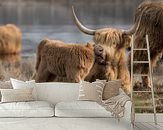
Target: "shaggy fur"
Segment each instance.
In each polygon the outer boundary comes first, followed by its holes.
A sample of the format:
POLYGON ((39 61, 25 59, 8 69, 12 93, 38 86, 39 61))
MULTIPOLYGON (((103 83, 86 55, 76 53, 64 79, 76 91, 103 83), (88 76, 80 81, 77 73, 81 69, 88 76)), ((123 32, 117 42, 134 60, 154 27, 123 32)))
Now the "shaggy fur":
POLYGON ((93 82, 94 81, 97 79, 106 80, 110 80, 117 79, 117 67, 112 58, 111 56, 110 58, 109 51, 108 53, 107 49, 104 48, 100 45, 96 45, 96 44, 94 45, 95 49, 94 47, 95 56, 95 60, 94 64, 89 73, 85 79, 87 81, 93 82))
POLYGON ((92 82, 96 80, 96 79, 105 80, 103 79, 108 80, 112 80, 117 79, 117 69, 116 65, 113 65, 115 64, 111 62, 109 65, 109 63, 107 64, 103 64, 96 62, 95 62, 92 68, 89 73, 85 79, 87 81, 92 82))
POLYGON ((106 29, 101 29, 96 31, 94 36, 93 39, 96 45, 101 45, 105 50, 107 59, 106 57, 105 59, 108 64, 104 65, 105 64, 101 65, 98 62, 94 64, 93 68, 91 69, 90 73, 87 77, 86 80, 90 81, 94 81, 97 79, 103 79, 110 80, 121 79, 123 88, 125 89, 127 93, 130 93, 130 88, 131 90, 130 83, 130 77, 127 65, 127 59, 125 54, 126 52, 126 47, 127 49, 130 45, 130 36, 125 35, 121 30, 110 28, 104 28, 106 29))
POLYGON ((21 39, 22 35, 20 29, 14 25, 10 24, 8 24, 4 26, 0 26, 0 54, 15 54, 20 52, 21 50, 21 39))
POLYGON ((130 47, 130 36, 128 36, 124 34, 123 34, 122 30, 117 29, 113 28, 103 28, 105 29, 100 29, 95 32, 95 37, 94 35, 93 39, 96 44, 106 45, 107 47, 114 48, 120 48, 124 47, 126 48, 130 47))
MULTIPOLYGON (((163 2, 144 2, 137 8, 135 18, 135 23, 138 27, 138 29, 136 33, 135 31, 134 38, 134 48, 146 48, 146 46, 145 35, 148 34, 149 38, 149 42, 151 59, 151 63, 152 67, 155 67, 163 51, 163 2), (139 21, 139 19, 141 19, 140 22, 140 24, 139 21), (138 22, 139 24, 138 26, 138 22)), ((148 69, 148 64, 136 64, 134 67, 135 72, 140 73, 145 73, 147 74, 149 70, 148 69)), ((147 52, 143 51, 138 51, 134 52, 134 60, 147 60, 147 52)), ((148 77, 144 77, 143 80, 144 86, 150 86, 149 80, 148 77)), ((129 61, 130 63, 130 59, 129 57, 129 61)))
POLYGON ((0 60, 3 65, 8 65, 19 64, 21 59, 21 58, 20 54, 9 54, 5 55, 7 54, 4 54, 0 55, 0 60))
POLYGON ((54 40, 42 40, 38 47, 37 55, 36 72, 34 76, 36 82, 44 82, 53 80, 60 82, 79 82, 84 79, 89 72, 94 62, 94 56, 93 45, 89 44, 85 45, 73 44, 66 44, 60 41, 54 40))

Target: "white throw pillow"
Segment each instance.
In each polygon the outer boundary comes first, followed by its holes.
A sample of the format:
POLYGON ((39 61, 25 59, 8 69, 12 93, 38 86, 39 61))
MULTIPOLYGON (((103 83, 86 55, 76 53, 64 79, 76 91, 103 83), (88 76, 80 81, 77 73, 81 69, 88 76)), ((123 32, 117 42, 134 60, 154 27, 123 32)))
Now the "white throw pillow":
POLYGON ((1 101, 2 103, 15 102, 22 102, 29 101, 33 101, 34 99, 32 94, 33 88, 27 88, 25 89, 0 89, 2 98, 1 97, 1 101))
POLYGON ((53 108, 48 102, 44 101, 34 101, 30 102, 21 102, 5 103, 1 103, 0 106, 0 117, 50 117, 54 116, 54 112, 53 108))
POLYGON ((10 79, 11 83, 13 87, 13 89, 22 89, 29 88, 33 88, 33 90, 32 94, 35 100, 37 100, 37 98, 36 85, 35 80, 27 81, 26 82, 19 80, 11 78, 10 79))
POLYGON ((55 116, 60 117, 113 117, 111 113, 111 112, 108 111, 103 107, 96 102, 92 101, 73 101, 71 102, 60 102, 56 104, 55 109, 55 116))

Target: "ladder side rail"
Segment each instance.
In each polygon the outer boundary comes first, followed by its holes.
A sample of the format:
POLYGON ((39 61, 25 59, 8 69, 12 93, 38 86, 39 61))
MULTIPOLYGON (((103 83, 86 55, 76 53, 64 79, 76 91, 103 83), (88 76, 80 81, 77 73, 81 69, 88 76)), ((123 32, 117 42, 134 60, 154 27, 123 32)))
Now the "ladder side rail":
POLYGON ((135 105, 133 97, 133 86, 134 88, 133 79, 133 53, 134 49, 133 45, 134 37, 132 34, 131 41, 131 96, 132 106, 131 110, 132 108, 131 113, 131 122, 133 125, 134 127, 135 119, 135 106, 134 108, 135 105))
POLYGON ((149 38, 147 34, 146 33, 146 37, 147 49, 148 56, 149 66, 149 72, 150 78, 150 82, 152 93, 152 100, 153 104, 154 118, 155 124, 157 124, 156 111, 156 107, 154 94, 153 81, 152 69, 150 57, 150 53, 149 42, 149 38))

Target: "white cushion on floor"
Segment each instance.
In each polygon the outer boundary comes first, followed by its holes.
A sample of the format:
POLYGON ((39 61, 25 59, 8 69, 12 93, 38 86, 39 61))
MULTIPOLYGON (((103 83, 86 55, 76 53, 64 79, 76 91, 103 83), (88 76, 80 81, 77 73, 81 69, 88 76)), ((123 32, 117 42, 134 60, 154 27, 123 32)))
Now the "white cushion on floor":
POLYGON ((74 101, 72 102, 60 102, 56 104, 55 109, 55 116, 60 117, 112 117, 110 112, 106 111, 105 108, 104 108, 97 103, 92 101, 74 101))
POLYGON ((5 103, 1 103, 0 106, 0 117, 49 117, 54 116, 54 110, 48 102, 42 101, 33 101, 31 102, 19 102, 5 103))

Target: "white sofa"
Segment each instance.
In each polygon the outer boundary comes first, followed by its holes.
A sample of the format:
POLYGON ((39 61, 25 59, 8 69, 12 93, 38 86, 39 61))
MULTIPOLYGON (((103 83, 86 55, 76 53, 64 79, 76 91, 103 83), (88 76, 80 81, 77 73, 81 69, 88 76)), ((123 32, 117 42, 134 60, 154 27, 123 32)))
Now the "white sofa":
MULTIPOLYGON (((95 107, 97 108, 97 104, 94 102, 89 102, 87 106, 87 101, 82 101, 82 105, 76 103, 77 101, 79 88, 79 84, 77 83, 36 83, 36 86, 37 100, 41 101, 45 101, 51 104, 52 106, 47 113, 51 113, 50 114, 46 116, 46 113, 42 114, 44 116, 33 116, 32 118, 33 113, 28 117, 19 117, 15 118, 11 117, 4 118, 0 117, 0 130, 91 130, 89 129, 98 130, 109 130, 107 129, 114 130, 129 130, 130 128, 131 102, 129 101, 126 103, 124 117, 121 118, 119 122, 118 121, 118 120, 112 117, 110 113, 100 106, 98 106, 99 109, 92 109, 95 107), (54 117, 52 111, 56 112, 54 117), (75 106, 75 109, 71 107, 75 106), (86 106, 83 109, 82 106, 86 106), (89 111, 85 110, 89 108, 89 111), (64 110, 62 109, 65 108, 64 110)), ((0 104, 1 109, 3 104, 0 104)))

